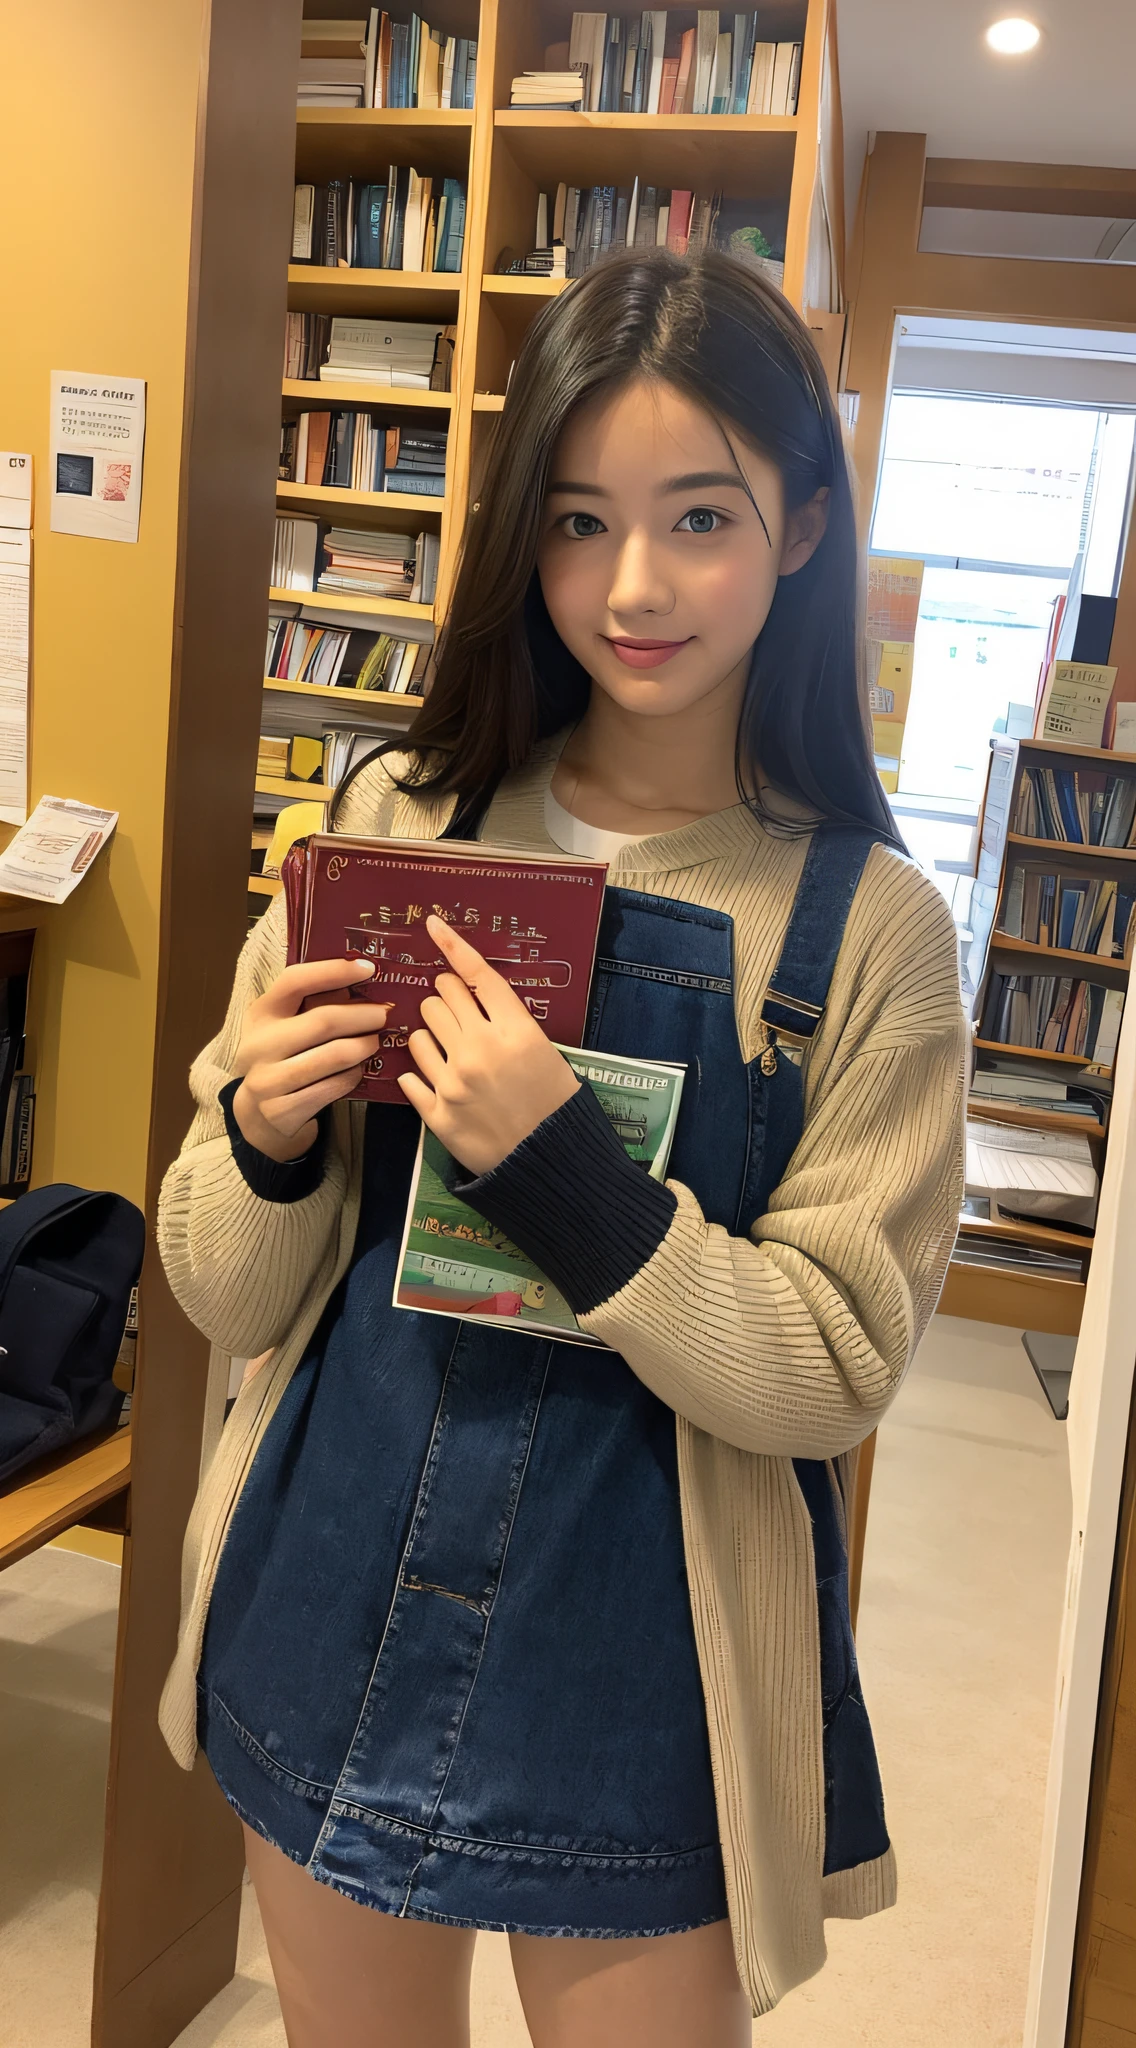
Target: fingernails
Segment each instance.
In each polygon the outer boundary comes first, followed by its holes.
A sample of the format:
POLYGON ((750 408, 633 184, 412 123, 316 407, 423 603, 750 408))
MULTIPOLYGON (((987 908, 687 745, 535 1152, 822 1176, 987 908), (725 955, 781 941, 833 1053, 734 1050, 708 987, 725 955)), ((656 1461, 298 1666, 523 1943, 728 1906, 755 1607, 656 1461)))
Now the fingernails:
POLYGON ((363 976, 373 976, 376 970, 374 961, 359 959, 353 963, 357 973, 363 976))

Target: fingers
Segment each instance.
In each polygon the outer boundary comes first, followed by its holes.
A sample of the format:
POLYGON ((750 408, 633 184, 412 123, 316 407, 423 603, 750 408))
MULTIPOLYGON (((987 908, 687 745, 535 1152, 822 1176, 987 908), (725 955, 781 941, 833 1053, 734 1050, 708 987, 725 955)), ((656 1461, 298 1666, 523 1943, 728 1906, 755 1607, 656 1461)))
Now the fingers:
POLYGON ((374 977, 374 962, 341 958, 335 960, 313 961, 288 966, 259 1000, 265 1014, 286 1017, 296 1014, 305 998, 312 995, 361 984, 374 977))
POLYGON ((426 998, 421 1005, 422 1015, 443 1044, 447 1042, 438 1026, 426 1016, 427 1002, 439 1001, 439 1023, 443 1025, 448 1018, 451 1030, 468 1031, 485 1022, 485 1015, 467 983, 457 974, 442 972, 435 979, 435 998, 426 998))
POLYGON ((267 1061, 257 1067, 254 1075, 246 1076, 260 1100, 296 1095, 332 1076, 361 1069, 377 1050, 378 1040, 375 1035, 329 1040, 302 1053, 276 1061, 267 1061))
POLYGON ((351 1003, 343 1005, 323 1005, 273 1022, 255 1034, 249 1033, 249 1044, 259 1048, 259 1056, 277 1059, 297 1056, 319 1045, 333 1040, 366 1036, 377 1038, 385 1026, 392 1005, 351 1003))
POLYGON ((407 1073, 398 1077, 398 1084, 409 1102, 429 1128, 433 1129, 437 1106, 437 1098, 434 1092, 419 1075, 407 1073))
POLYGON ((408 1048, 422 1074, 433 1090, 439 1089, 446 1067, 446 1062, 441 1050, 430 1030, 422 1029, 410 1034, 407 1041, 408 1048))
POLYGON ((437 916, 432 915, 427 921, 427 929, 455 973, 475 994, 484 1011, 492 1020, 520 1001, 505 979, 493 969, 468 941, 437 916))

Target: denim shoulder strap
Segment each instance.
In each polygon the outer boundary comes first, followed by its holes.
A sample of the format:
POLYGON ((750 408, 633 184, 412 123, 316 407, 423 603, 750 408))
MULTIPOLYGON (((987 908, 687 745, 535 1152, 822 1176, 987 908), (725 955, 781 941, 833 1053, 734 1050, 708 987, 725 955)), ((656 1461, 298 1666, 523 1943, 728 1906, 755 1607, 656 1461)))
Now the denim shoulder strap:
POLYGON ((800 1041, 810 1041, 822 1020, 831 978, 845 930, 848 914, 869 854, 880 835, 868 827, 820 827, 814 832, 802 871, 781 954, 765 994, 761 1015, 763 1022, 778 1034, 800 1041))

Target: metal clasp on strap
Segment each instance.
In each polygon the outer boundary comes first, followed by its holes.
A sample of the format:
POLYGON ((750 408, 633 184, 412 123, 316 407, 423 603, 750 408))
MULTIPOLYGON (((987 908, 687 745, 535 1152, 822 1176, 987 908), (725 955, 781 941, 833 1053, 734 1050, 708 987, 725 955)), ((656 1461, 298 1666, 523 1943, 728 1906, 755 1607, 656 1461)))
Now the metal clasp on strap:
POLYGON ((767 1076, 773 1075, 777 1068, 776 1040, 770 1026, 760 1019, 758 1027, 758 1046, 761 1072, 767 1076))

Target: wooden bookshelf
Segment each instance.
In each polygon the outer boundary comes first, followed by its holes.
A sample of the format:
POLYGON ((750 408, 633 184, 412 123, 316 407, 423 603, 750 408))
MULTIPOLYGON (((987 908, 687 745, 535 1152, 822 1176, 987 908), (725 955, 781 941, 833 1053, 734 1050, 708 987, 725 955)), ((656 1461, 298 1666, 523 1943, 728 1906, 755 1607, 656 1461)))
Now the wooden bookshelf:
MULTIPOLYGON (((364 510, 376 514, 398 513, 403 515, 410 514, 416 521, 422 515, 440 517, 444 511, 445 497, 386 491, 363 491, 327 486, 278 481, 276 491, 278 505, 324 508, 332 519, 338 510, 364 510)), ((415 530, 403 516, 398 521, 395 530, 415 530)))
MULTIPOLYGON (((1011 872, 1020 866, 1035 872, 1063 872, 1087 881, 1136 867, 1136 849, 1033 837, 1013 830, 1024 769, 1041 764, 1110 773, 1136 766, 1136 756, 1046 740, 994 741, 980 828, 980 849, 971 920, 980 936, 972 950, 972 973, 977 985, 974 1016, 982 1019, 991 972, 1038 973, 1083 980, 1126 992, 1131 968, 1128 959, 1083 953, 1012 936, 1000 930, 1011 872)), ((1028 1073, 1068 1074, 1070 1080, 1112 1082, 1112 1065, 1098 1064, 1091 1055, 1008 1044, 975 1036, 975 1051, 1028 1073)), ((1089 1138, 1098 1175, 1103 1172, 1109 1128, 1092 1117, 1064 1116, 1023 1105, 1004 1109, 987 1097, 968 1103, 968 1115, 1039 1131, 1058 1132, 1089 1138)), ((1034 1307, 1025 1327, 1071 1335, 1078 1326, 1069 1320, 1071 1296, 1053 1292, 1054 1276, 1026 1275, 1006 1267, 1005 1314, 993 1318, 1010 1322, 1019 1319, 1030 1288, 1035 1290, 1034 1307)), ((960 1235, 1008 1234, 1009 1226, 963 1218, 960 1235)), ((960 1286, 968 1298, 991 1302, 990 1289, 969 1279, 951 1282, 957 1299, 960 1286)), ((1089 1260, 1092 1237, 1075 1240, 1089 1260)), ((952 1273, 977 1270, 952 1266, 952 1273)))
POLYGON ((323 783, 312 783, 290 778, 257 775, 255 783, 256 794, 295 801, 312 802, 326 805, 334 793, 332 789, 323 783))
POLYGON ((250 874, 248 880, 248 894, 268 898, 276 896, 280 891, 282 884, 279 878, 266 877, 258 874, 250 874))
POLYGON ((284 398, 305 401, 309 408, 315 400, 327 405, 377 406, 388 412, 406 409, 436 409, 450 412, 453 401, 453 393, 380 385, 370 382, 282 378, 282 394, 284 398))
POLYGON ((265 691, 334 706, 354 715, 357 710, 389 717, 393 711, 413 716, 421 706, 423 698, 402 692, 393 693, 321 686, 303 682, 285 681, 266 676, 263 686, 265 691))
POLYGON ((434 606, 390 598, 379 599, 371 597, 272 587, 268 592, 269 600, 325 610, 365 614, 396 621, 401 618, 420 620, 433 620, 434 606))

